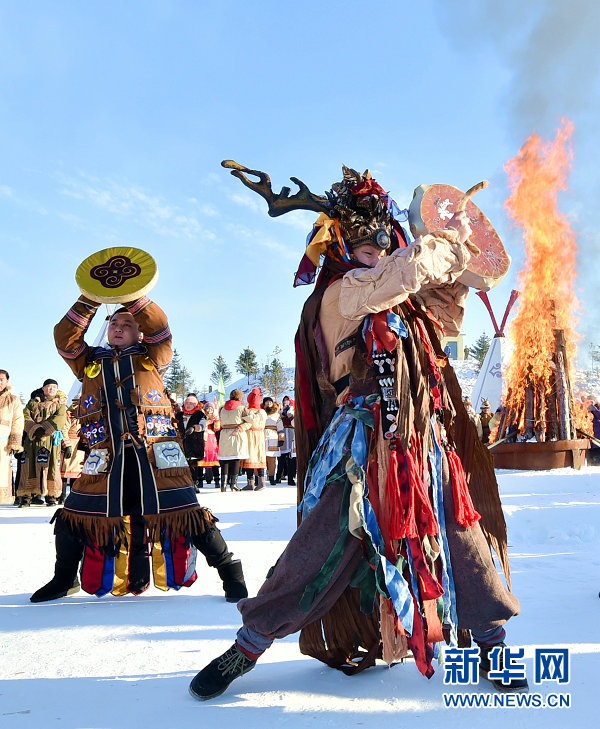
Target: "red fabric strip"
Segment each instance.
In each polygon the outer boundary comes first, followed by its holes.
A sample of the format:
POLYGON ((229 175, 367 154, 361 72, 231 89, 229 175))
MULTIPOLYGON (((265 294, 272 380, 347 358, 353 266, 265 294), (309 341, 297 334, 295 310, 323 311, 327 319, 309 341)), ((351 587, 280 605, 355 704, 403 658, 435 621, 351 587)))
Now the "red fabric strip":
POLYGON ((474 507, 466 480, 462 464, 456 452, 448 450, 447 455, 452 486, 456 520, 462 527, 472 527, 481 517, 474 507))

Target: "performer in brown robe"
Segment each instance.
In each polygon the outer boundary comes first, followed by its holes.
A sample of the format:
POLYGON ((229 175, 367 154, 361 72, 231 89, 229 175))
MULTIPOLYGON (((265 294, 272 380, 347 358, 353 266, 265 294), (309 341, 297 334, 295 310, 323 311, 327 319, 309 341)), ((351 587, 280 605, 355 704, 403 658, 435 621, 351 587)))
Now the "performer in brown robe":
POLYGON ((82 588, 100 597, 110 591, 117 595, 142 593, 149 585, 151 565, 155 586, 165 590, 190 585, 196 580, 195 559, 197 548, 205 557, 209 565, 218 569, 228 601, 235 601, 247 595, 240 560, 233 560, 212 513, 198 504, 191 475, 175 426, 171 402, 165 393, 162 378, 172 356, 171 335, 165 312, 145 295, 113 313, 108 326, 108 347, 89 347, 83 338, 99 305, 82 295, 55 327, 55 339, 58 350, 77 377, 82 380, 82 390, 76 415, 89 450, 81 475, 56 516, 56 565, 54 578, 30 597, 33 603, 56 599, 79 590, 76 573, 82 556, 82 588))
MULTIPOLYGON (((398 206, 370 176, 344 168, 344 179, 329 192, 296 279, 310 279, 321 256, 325 256, 315 291, 306 302, 296 340, 296 428, 299 480, 303 484, 302 522, 256 596, 239 603, 243 624, 232 647, 205 667, 190 684, 191 694, 202 701, 221 694, 234 679, 248 672, 273 640, 301 630, 300 650, 348 673, 358 673, 381 657, 390 665, 411 653, 420 672, 430 678, 442 640, 454 646, 468 644, 471 634, 481 649, 480 671, 487 677, 492 647, 503 644, 505 622, 519 612, 519 602, 504 585, 493 564, 490 545, 497 551, 509 584, 505 526, 492 465, 462 405, 460 388, 439 342, 442 331, 454 336, 460 329, 467 289, 457 279, 470 259, 468 218, 462 212, 453 217, 447 228, 408 243, 395 214, 398 206)), ((514 678, 508 685, 493 684, 501 690, 527 691, 527 681, 514 678)))

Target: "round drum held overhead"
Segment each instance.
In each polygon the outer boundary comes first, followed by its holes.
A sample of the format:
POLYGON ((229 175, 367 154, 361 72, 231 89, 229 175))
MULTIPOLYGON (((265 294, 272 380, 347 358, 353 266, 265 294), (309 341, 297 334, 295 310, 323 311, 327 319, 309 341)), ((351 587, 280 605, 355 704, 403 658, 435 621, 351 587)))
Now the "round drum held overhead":
POLYGON ((116 304, 130 302, 143 296, 151 290, 158 280, 158 267, 153 257, 148 253, 140 249, 122 246, 104 249, 91 255, 80 264, 76 272, 76 282, 81 292, 90 299, 99 303, 116 304))

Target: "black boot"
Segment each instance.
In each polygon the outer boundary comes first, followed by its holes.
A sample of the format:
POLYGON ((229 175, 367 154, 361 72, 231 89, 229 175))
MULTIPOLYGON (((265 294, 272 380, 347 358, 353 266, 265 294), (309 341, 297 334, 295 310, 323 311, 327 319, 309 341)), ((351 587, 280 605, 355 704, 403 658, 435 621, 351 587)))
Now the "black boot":
POLYGON ((215 659, 197 674, 190 684, 189 691, 194 698, 203 701, 216 697, 224 692, 233 680, 240 677, 254 668, 257 660, 250 660, 238 647, 235 642, 225 653, 215 659))
POLYGON ((244 578, 241 561, 239 560, 233 560, 217 568, 219 575, 223 582, 223 587, 227 602, 238 602, 240 599, 248 597, 248 592, 244 578))
POLYGON ((514 693, 525 693, 529 691, 528 683, 526 678, 510 678, 509 683, 503 683, 500 678, 490 678, 489 673, 492 668, 492 662, 490 656, 490 652, 495 648, 499 647, 501 652, 497 664, 497 670, 502 672, 504 668, 504 650, 506 646, 504 641, 496 645, 490 646, 479 644, 480 652, 479 672, 481 676, 487 679, 499 692, 514 693))
POLYGON ((31 496, 29 495, 24 495, 26 496, 19 497, 19 505, 18 503, 19 508, 30 507, 31 503, 31 496))
POLYGON ((229 485, 231 490, 234 491, 238 491, 242 490, 237 486, 238 476, 233 476, 235 477, 229 477, 229 485))
POLYGON ((248 593, 245 584, 240 560, 234 560, 218 527, 214 526, 200 534, 193 535, 192 540, 197 549, 205 556, 208 565, 217 569, 222 580, 225 594, 227 600, 236 602, 243 597, 247 597, 248 593))
POLYGON ((54 600, 79 592, 80 587, 77 577, 78 566, 83 554, 83 546, 70 532, 64 525, 58 523, 55 540, 56 554, 55 574, 51 581, 35 592, 30 598, 31 602, 36 603, 54 600))
POLYGON ((41 495, 33 495, 30 500, 31 505, 45 505, 45 502, 41 495))
POLYGON ((255 490, 259 491, 264 489, 266 485, 264 476, 259 475, 257 478, 257 484, 255 490))
POLYGON ((253 491, 254 489, 254 485, 255 481, 254 480, 254 476, 247 475, 247 485, 241 490, 246 491, 248 490, 253 491))

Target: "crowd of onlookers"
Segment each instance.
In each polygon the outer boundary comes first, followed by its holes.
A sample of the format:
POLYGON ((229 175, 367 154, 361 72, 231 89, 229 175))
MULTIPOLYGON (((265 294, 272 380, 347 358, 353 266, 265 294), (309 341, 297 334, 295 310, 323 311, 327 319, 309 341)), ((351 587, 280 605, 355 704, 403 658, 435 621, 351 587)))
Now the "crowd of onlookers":
MULTIPOLYGON (((289 485, 295 485, 296 467, 294 428, 294 402, 286 395, 280 403, 268 396, 263 398, 259 389, 254 387, 245 400, 241 390, 235 388, 221 408, 214 402, 199 400, 195 393, 188 393, 181 404, 171 395, 174 415, 197 491, 207 484, 225 490, 263 490, 268 482, 274 485, 285 479, 289 485), (247 482, 238 484, 241 474, 245 474, 247 482)), ((66 393, 60 390, 55 380, 47 379, 40 388, 33 391, 24 408, 18 396, 12 392, 7 370, 0 370, 0 503, 12 503, 21 507, 36 505, 56 506, 63 503, 68 489, 81 474, 88 449, 87 440, 78 419, 79 399, 75 398, 69 406, 66 393)))
POLYGON ((223 490, 261 490, 265 487, 267 477, 271 486, 280 483, 284 477, 289 485, 295 485, 296 465, 294 429, 294 402, 286 395, 280 403, 268 396, 261 398, 260 388, 254 388, 248 395, 245 404, 242 390, 234 389, 222 407, 218 408, 215 403, 199 400, 195 393, 188 393, 181 406, 172 398, 179 430, 183 438, 184 452, 190 466, 197 490, 212 483, 223 490), (237 483, 241 473, 246 474, 246 483, 243 487, 237 483))
MULTIPOLYGON (((223 490, 262 490, 268 483, 275 485, 285 479, 289 485, 295 485, 296 467, 294 428, 294 401, 285 395, 280 403, 268 395, 263 398, 259 388, 254 388, 245 399, 242 390, 232 389, 229 399, 220 408, 216 402, 200 401, 195 393, 188 393, 180 406, 174 395, 170 395, 176 421, 197 492, 207 484, 223 490), (246 477, 245 485, 238 482, 243 473, 246 477)), ((67 406, 67 396, 53 379, 46 379, 41 387, 33 391, 25 407, 11 389, 8 371, 0 369, 0 503, 13 503, 18 506, 45 505, 52 506, 63 503, 68 488, 81 474, 87 451, 86 440, 78 419, 79 403, 77 397, 67 406)), ((573 406, 586 414, 592 439, 588 462, 600 465, 600 404, 597 398, 580 393, 573 406)), ((493 414, 489 401, 484 398, 479 412, 475 411, 469 396, 464 398, 465 407, 481 441, 487 444, 498 426, 502 413, 501 407, 493 414)))

